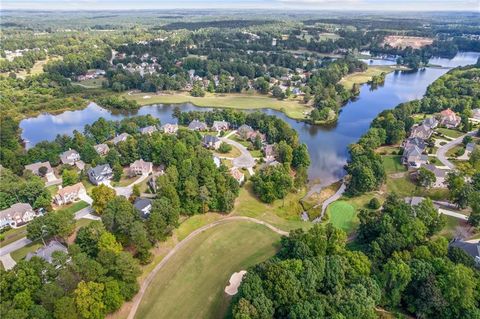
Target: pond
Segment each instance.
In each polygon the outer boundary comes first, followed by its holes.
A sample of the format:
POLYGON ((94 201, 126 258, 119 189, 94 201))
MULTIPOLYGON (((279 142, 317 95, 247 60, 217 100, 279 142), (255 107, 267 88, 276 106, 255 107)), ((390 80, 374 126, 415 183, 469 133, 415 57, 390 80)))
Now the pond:
MULTIPOLYGON (((429 84, 448 71, 448 68, 427 68, 416 72, 395 72, 387 75, 383 86, 372 91, 368 85, 362 85, 359 97, 355 100, 349 102, 343 107, 338 120, 334 126, 328 127, 316 126, 290 119, 281 112, 269 109, 263 109, 265 113, 275 115, 287 121, 299 134, 301 141, 307 144, 312 162, 308 172, 311 180, 319 180, 321 185, 327 185, 337 180, 345 175, 344 167, 348 157, 347 147, 367 131, 371 122, 377 114, 386 109, 390 109, 401 103, 421 98, 429 84)), ((57 134, 72 134, 73 130, 83 131, 84 125, 92 123, 100 117, 110 120, 119 120, 129 115, 121 114, 115 114, 92 103, 83 110, 64 112, 58 115, 44 114, 21 121, 22 138, 27 141, 28 148, 43 140, 53 140, 57 134)), ((142 107, 134 115, 144 115, 149 114, 158 118, 163 123, 176 121, 172 115, 174 105, 151 105, 142 107)), ((450 67, 474 64, 480 55, 479 53, 462 52, 453 59, 431 59, 432 64, 450 67)), ((196 110, 207 111, 212 109, 206 108, 200 108, 188 103, 180 105, 182 111, 196 110)), ((386 63, 380 60, 372 60, 371 63, 386 63)))

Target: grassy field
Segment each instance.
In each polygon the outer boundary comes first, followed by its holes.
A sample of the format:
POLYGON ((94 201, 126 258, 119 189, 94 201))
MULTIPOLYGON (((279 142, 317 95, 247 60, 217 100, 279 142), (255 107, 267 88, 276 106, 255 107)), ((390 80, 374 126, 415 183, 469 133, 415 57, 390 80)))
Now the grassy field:
POLYGON ((41 60, 36 62, 30 70, 30 72, 25 71, 27 70, 22 70, 16 73, 17 77, 24 79, 28 76, 33 75, 37 75, 43 73, 43 66, 50 61, 61 59, 58 57, 48 57, 44 60, 41 60))
POLYGON ((31 242, 30 244, 15 251, 14 251, 10 254, 13 259, 17 262, 26 257, 26 255, 30 252, 34 252, 44 245, 42 243, 41 241, 31 242))
POLYGON ((300 99, 293 99, 279 100, 265 95, 253 94, 217 94, 207 93, 205 97, 193 97, 186 92, 161 95, 150 95, 143 93, 138 94, 124 95, 125 99, 135 100, 141 105, 145 105, 158 103, 169 104, 174 104, 191 103, 197 106, 202 107, 232 108, 237 109, 257 109, 268 108, 280 111, 284 113, 289 117, 295 119, 305 119, 307 115, 313 108, 300 102, 300 99), (146 96, 150 96, 150 98, 143 98, 146 96))
POLYGON ((401 163, 401 156, 399 155, 384 155, 386 156, 382 156, 383 165, 387 174, 403 172, 407 171, 406 170, 405 166, 401 163))
POLYGON ((444 128, 437 128, 436 131, 443 134, 444 135, 448 137, 455 138, 462 136, 465 133, 459 132, 460 131, 444 128))
POLYGON ((276 253, 280 236, 263 226, 246 222, 232 222, 203 232, 183 247, 178 252, 164 267, 158 274, 147 290, 138 310, 136 318, 178 318, 223 318, 228 309, 230 298, 223 291, 232 273, 247 268, 272 256, 276 253))
POLYGON ((214 154, 220 157, 224 157, 235 158, 240 156, 241 154, 240 150, 234 146, 232 145, 231 144, 232 149, 229 152, 225 153, 221 153, 217 151, 213 152, 216 153, 214 154))
POLYGON ((9 244, 26 236, 27 232, 27 228, 28 227, 25 226, 15 229, 13 228, 3 233, 5 239, 4 240, 0 242, 0 247, 3 247, 9 244))
POLYGON ((371 80, 373 76, 379 75, 383 72, 389 73, 394 71, 396 69, 388 66, 369 66, 365 72, 358 72, 350 74, 341 79, 340 83, 348 90, 352 89, 354 84, 362 84, 366 83, 371 80))
POLYGON ((334 226, 343 230, 348 234, 355 228, 359 221, 356 218, 356 210, 352 205, 347 202, 342 200, 338 200, 329 205, 327 209, 327 213, 330 221, 334 226))
POLYGON ((88 203, 87 203, 83 201, 80 201, 64 206, 59 210, 64 211, 70 211, 75 213, 76 212, 80 210, 89 206, 88 203))
POLYGON ((299 200, 305 196, 305 190, 298 193, 289 193, 284 200, 277 200, 270 204, 264 203, 257 199, 253 193, 251 182, 247 182, 240 190, 239 198, 237 198, 235 207, 231 215, 247 216, 263 220, 283 230, 289 231, 294 229, 301 228, 308 229, 312 224, 301 221, 300 215, 303 210, 299 200))

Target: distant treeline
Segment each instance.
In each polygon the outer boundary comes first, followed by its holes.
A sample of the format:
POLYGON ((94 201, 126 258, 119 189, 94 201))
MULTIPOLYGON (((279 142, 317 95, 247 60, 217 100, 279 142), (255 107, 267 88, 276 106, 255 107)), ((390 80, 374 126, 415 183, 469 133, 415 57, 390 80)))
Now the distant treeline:
POLYGON ((162 27, 163 29, 168 31, 181 29, 196 30, 204 28, 242 28, 254 26, 260 26, 270 24, 276 22, 269 20, 265 21, 253 20, 226 20, 224 21, 213 21, 191 22, 176 22, 168 24, 162 27))

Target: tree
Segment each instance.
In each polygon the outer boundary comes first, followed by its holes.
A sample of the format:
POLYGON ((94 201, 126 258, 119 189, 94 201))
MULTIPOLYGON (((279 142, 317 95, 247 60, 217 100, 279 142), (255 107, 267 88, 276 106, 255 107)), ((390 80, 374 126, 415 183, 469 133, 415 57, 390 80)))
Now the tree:
POLYGON ((93 282, 94 281, 87 282, 81 281, 78 285, 74 292, 75 300, 75 304, 78 311, 81 317, 87 319, 100 319, 105 317, 106 311, 106 307, 103 301, 104 296, 103 296, 105 288, 104 284, 93 282))
POLYGON ((272 94, 275 98, 282 99, 286 96, 285 95, 281 88, 277 85, 275 85, 272 89, 272 94))
POLYGON ((38 172, 39 176, 43 177, 47 174, 48 170, 48 168, 44 166, 41 166, 38 170, 38 172))
POLYGON ((219 147, 218 150, 219 153, 227 153, 231 151, 232 150, 232 146, 230 144, 223 142, 222 142, 219 147))
MULTIPOLYGON (((288 163, 288 164, 292 163, 293 157, 293 150, 291 146, 287 144, 287 142, 282 140, 277 144, 275 148, 276 154, 278 154, 278 158, 281 163, 288 163)), ((304 160, 300 157, 303 155, 299 155, 298 159, 300 163, 304 160)))
POLYGON ((65 296, 57 300, 56 301, 54 307, 54 315, 55 319, 77 319, 78 317, 75 301, 73 298, 66 296, 65 296))
POLYGON ((120 197, 115 197, 108 202, 102 214, 102 221, 108 231, 112 232, 119 241, 123 244, 131 244, 131 238, 130 233, 132 225, 137 217, 135 209, 131 203, 123 196, 118 196, 120 197))
POLYGON ((98 242, 98 247, 99 251, 109 251, 114 253, 117 254, 122 251, 122 245, 116 241, 116 239, 114 235, 109 232, 105 231, 100 236, 98 242))
POLYGON ((200 81, 195 81, 195 82, 191 91, 191 95, 195 97, 203 97, 205 96, 205 92, 202 85, 200 81))
POLYGON ((400 302, 402 293, 406 288, 412 277, 410 267, 406 263, 401 260, 395 259, 389 259, 385 265, 384 264, 383 270, 380 275, 380 280, 381 286, 383 290, 383 303, 388 306, 393 307, 397 306, 400 302))
POLYGON ((470 184, 466 183, 464 175, 461 173, 454 172, 450 172, 447 176, 446 181, 448 188, 450 192, 450 198, 458 207, 463 209, 467 207, 470 195, 472 191, 472 188, 470 184))
POLYGON ((379 198, 373 197, 369 202, 368 206, 370 207, 368 208, 374 209, 375 209, 375 210, 380 208, 381 207, 381 203, 380 202, 378 199, 379 198))
POLYGON ((301 144, 293 150, 293 155, 292 166, 296 168, 300 166, 302 166, 306 168, 310 166, 310 158, 307 147, 305 144, 301 144))
POLYGON ((417 179, 420 186, 428 188, 432 186, 436 181, 436 177, 434 173, 427 169, 423 167, 421 167, 417 172, 417 179))
POLYGON ((74 170, 64 169, 62 173, 62 185, 63 187, 76 184, 79 180, 79 176, 76 170, 74 170))
POLYGON ((117 182, 119 182, 123 174, 123 167, 119 164, 121 163, 117 162, 113 165, 112 171, 113 169, 113 180, 117 182))
POLYGON ((104 211, 108 203, 113 200, 116 196, 115 190, 107 186, 102 184, 92 189, 92 194, 91 196, 93 200, 93 202, 92 206, 95 212, 99 215, 103 214, 104 211))

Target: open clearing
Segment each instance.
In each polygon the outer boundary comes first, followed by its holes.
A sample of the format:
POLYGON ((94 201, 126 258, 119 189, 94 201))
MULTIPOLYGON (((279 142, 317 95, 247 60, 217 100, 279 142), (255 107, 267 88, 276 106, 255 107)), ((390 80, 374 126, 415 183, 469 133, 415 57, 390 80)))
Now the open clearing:
POLYGON ((223 318, 229 306, 230 298, 225 294, 224 289, 227 284, 232 273, 249 267, 267 259, 276 253, 280 236, 264 226, 247 222, 234 221, 210 229, 200 234, 179 250, 157 275, 144 296, 137 312, 136 318, 223 318))
POLYGON ((394 71, 399 68, 396 66, 369 66, 365 72, 358 72, 352 73, 342 78, 339 83, 341 84, 348 90, 352 89, 354 84, 362 84, 366 83, 371 80, 374 76, 379 75, 384 72, 389 73, 394 71))
POLYGON ((396 36, 390 35, 392 36, 386 36, 384 40, 384 44, 388 44, 392 47, 397 47, 402 48, 411 47, 415 49, 418 49, 425 46, 429 45, 433 43, 433 39, 431 38, 422 37, 404 36, 396 36))
POLYGON ((125 94, 124 97, 129 100, 135 100, 141 105, 160 103, 167 104, 174 104, 191 103, 200 107, 208 107, 242 109, 259 109, 268 108, 280 111, 284 113, 289 117, 295 119, 305 119, 307 115, 313 108, 300 102, 300 99, 293 99, 279 100, 265 95, 253 94, 216 94, 208 93, 203 97, 194 97, 185 92, 177 93, 158 95, 153 95, 148 99, 144 99, 145 93, 125 94))
POLYGON ((329 205, 327 209, 327 213, 329 217, 330 222, 336 227, 343 230, 348 233, 355 227, 357 223, 356 218, 355 208, 347 202, 342 200, 333 202, 331 205, 329 205))

